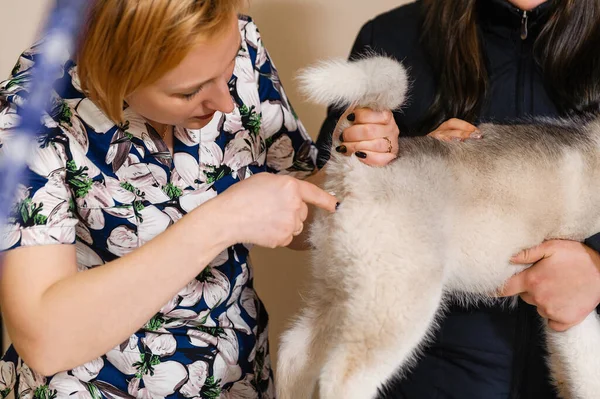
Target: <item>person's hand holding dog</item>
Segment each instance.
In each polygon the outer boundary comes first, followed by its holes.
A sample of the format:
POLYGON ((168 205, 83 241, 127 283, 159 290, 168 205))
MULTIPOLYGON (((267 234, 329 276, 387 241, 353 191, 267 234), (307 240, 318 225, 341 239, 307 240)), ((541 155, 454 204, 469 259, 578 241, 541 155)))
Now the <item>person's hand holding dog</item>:
POLYGON ((366 108, 358 108, 346 118, 353 124, 344 130, 340 136, 341 143, 336 149, 336 151, 346 155, 350 155, 355 154, 363 163, 374 166, 383 166, 387 164, 397 157, 398 153, 398 138, 400 133, 391 111, 385 111, 379 112, 366 108))
POLYGON ((519 295, 526 302, 537 307, 537 311, 543 318, 548 320, 549 327, 557 331, 564 331, 582 322, 590 313, 594 311, 600 302, 600 254, 582 243, 574 241, 562 240, 549 240, 535 247, 522 251, 511 259, 512 263, 519 264, 533 264, 531 267, 517 274, 508 280, 500 294, 502 296, 508 296, 519 295))
POLYGON ((427 135, 442 141, 463 141, 469 138, 477 139, 483 137, 477 128, 477 127, 463 120, 455 118, 451 118, 443 123, 435 130, 427 135))

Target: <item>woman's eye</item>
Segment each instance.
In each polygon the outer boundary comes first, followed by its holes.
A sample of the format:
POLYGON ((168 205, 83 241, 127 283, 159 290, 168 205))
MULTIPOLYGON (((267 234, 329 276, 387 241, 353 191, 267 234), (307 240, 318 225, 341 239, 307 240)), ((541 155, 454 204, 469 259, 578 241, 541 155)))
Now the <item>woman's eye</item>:
POLYGON ((202 89, 202 87, 198 88, 198 89, 191 93, 185 94, 181 94, 180 96, 186 100, 188 100, 188 101, 195 97, 202 89))

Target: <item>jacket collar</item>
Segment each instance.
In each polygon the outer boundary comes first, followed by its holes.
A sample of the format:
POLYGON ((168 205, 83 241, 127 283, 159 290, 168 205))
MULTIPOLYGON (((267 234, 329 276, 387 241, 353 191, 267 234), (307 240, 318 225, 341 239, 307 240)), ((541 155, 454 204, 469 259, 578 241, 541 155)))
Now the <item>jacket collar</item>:
POLYGON ((532 10, 525 12, 516 7, 507 0, 477 0, 477 11, 480 25, 487 30, 491 30, 499 34, 519 37, 525 23, 528 37, 537 36, 550 15, 550 11, 554 0, 549 0, 541 4, 532 10))

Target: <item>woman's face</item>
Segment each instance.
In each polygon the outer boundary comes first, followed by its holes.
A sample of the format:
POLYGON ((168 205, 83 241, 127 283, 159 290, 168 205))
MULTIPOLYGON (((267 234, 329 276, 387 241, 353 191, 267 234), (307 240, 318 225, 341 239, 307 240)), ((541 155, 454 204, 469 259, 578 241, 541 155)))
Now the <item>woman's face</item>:
POLYGON ((241 44, 241 37, 237 23, 237 18, 231 17, 230 26, 223 34, 205 42, 201 42, 189 52, 182 62, 151 85, 138 89, 126 98, 127 103, 138 113, 149 120, 162 124, 175 125, 191 129, 199 129, 207 125, 216 111, 228 113, 233 111, 234 105, 228 87, 228 83, 233 73, 235 59, 241 44))
POLYGON ((508 0, 509 2, 518 8, 525 11, 528 11, 533 9, 539 5, 547 1, 548 0, 508 0))

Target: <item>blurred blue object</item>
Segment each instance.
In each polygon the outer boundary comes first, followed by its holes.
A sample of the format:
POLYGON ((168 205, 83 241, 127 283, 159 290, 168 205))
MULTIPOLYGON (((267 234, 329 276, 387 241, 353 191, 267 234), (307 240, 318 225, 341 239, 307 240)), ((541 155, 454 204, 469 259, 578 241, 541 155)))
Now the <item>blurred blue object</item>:
MULTIPOLYGON (((0 228, 3 234, 6 227, 6 220, 10 212, 18 183, 28 185, 25 180, 26 161, 29 149, 42 127, 41 119, 50 102, 52 90, 60 90, 56 78, 64 62, 59 55, 67 49, 71 54, 75 47, 90 0, 56 0, 55 6, 49 12, 43 33, 44 39, 41 45, 39 58, 32 70, 32 78, 29 84, 29 96, 27 102, 19 108, 20 124, 14 141, 11 139, 11 151, 5 151, 0 159, 0 228)), ((1 234, 0 239, 5 235, 1 234)))

